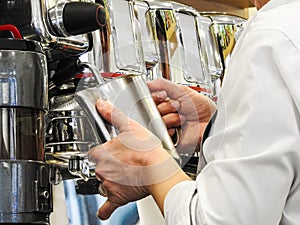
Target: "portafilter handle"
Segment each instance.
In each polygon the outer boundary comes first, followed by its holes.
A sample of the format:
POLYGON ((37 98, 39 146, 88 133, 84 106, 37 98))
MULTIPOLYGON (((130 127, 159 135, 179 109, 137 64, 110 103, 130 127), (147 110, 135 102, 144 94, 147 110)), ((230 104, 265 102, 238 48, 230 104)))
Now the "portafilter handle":
POLYGON ((68 168, 70 173, 74 176, 76 176, 81 178, 85 181, 87 181, 91 178, 95 178, 96 177, 95 172, 95 167, 96 167, 95 163, 90 162, 88 159, 86 154, 78 154, 71 156, 69 159, 69 164, 68 168))

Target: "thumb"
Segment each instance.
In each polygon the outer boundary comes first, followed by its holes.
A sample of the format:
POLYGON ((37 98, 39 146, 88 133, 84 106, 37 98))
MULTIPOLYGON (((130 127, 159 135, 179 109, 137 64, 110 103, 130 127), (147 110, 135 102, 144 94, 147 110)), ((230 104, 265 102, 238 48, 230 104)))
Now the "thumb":
POLYGON ((111 124, 121 132, 126 131, 126 130, 131 119, 124 114, 121 110, 114 106, 109 102, 102 99, 98 99, 96 103, 96 106, 97 110, 103 118, 111 124))
POLYGON ((97 213, 97 216, 102 220, 107 220, 111 215, 120 205, 113 203, 108 199, 107 199, 105 203, 100 207, 97 213))

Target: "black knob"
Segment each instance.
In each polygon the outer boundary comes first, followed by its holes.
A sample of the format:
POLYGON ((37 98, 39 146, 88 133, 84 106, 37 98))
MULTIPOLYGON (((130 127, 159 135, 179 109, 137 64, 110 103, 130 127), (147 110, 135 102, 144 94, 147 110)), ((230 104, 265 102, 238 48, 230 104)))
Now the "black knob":
POLYGON ((104 27, 106 24, 106 10, 101 4, 97 4, 88 2, 70 2, 65 5, 63 12, 63 22, 65 29, 69 34, 74 35, 84 34, 98 29, 104 27))

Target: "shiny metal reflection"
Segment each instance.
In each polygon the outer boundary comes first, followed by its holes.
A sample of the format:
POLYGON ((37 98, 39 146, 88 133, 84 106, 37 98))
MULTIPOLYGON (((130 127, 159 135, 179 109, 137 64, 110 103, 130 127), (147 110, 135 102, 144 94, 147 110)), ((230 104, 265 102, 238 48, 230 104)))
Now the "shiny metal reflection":
POLYGON ((231 55, 239 36, 241 33, 243 29, 243 24, 247 21, 244 18, 233 15, 232 15, 225 13, 202 12, 201 15, 204 16, 208 17, 212 20, 211 31, 217 42, 217 44, 221 58, 224 70, 225 69, 226 69, 231 55))
POLYGON ((86 112, 89 117, 91 122, 97 131, 100 138, 103 143, 115 137, 118 131, 109 123, 101 118, 97 112, 95 106, 97 99, 101 98, 109 101, 117 107, 130 118, 138 122, 143 126, 150 130, 153 134, 157 136, 166 150, 180 163, 181 160, 168 133, 165 125, 160 115, 152 98, 149 90, 142 76, 138 75, 126 75, 108 81, 94 88, 87 89, 76 93, 75 97, 78 102, 86 112))
POLYGON ((141 33, 135 13, 134 5, 133 1, 121 0, 104 0, 102 3, 107 11, 107 24, 97 32, 94 34, 95 42, 101 42, 101 47, 98 43, 92 50, 95 51, 94 55, 98 55, 97 51, 102 53, 102 57, 97 57, 97 60, 102 60, 103 62, 101 70, 102 73, 108 76, 113 73, 121 73, 125 74, 127 73, 146 74, 145 62, 144 62, 141 37, 141 33))

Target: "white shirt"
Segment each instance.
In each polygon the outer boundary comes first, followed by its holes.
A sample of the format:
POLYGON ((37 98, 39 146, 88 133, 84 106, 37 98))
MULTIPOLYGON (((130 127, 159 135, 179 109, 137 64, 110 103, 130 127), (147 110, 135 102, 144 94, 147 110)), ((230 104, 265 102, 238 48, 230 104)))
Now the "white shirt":
POLYGON ((206 141, 203 147, 204 155, 208 163, 197 177, 196 181, 182 182, 171 189, 166 198, 164 207, 167 225, 277 225, 293 225, 300 224, 300 95, 300 0, 271 0, 252 18, 248 21, 231 58, 230 65, 227 71, 218 103, 218 114, 212 129, 212 134, 206 141))

